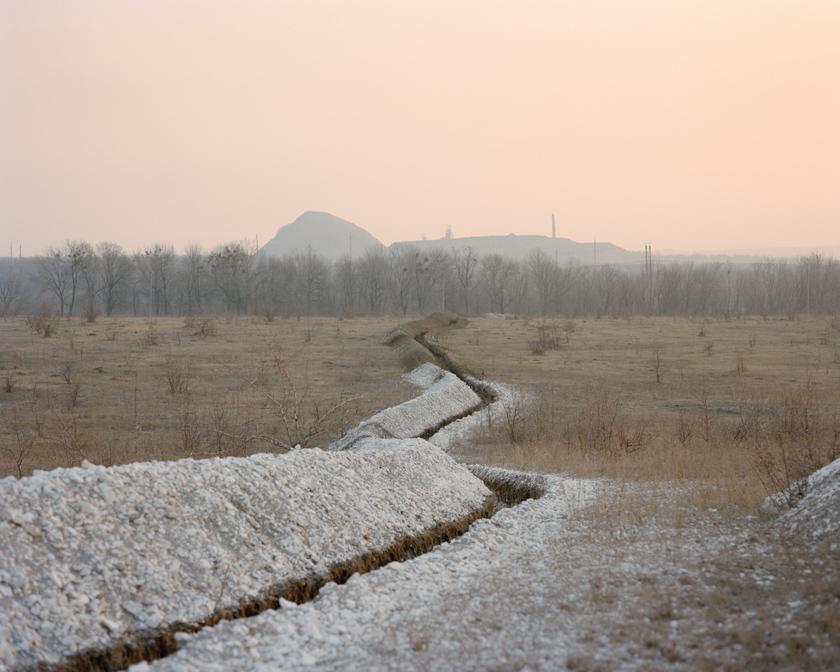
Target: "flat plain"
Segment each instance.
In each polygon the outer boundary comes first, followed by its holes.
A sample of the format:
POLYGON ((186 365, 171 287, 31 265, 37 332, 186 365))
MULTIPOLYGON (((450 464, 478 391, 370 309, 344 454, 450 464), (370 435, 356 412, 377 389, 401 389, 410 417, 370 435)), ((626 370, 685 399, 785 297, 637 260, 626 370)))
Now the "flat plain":
MULTIPOLYGON (((496 415, 481 420, 450 449, 456 459, 555 474, 598 485, 599 497, 573 505, 549 527, 554 542, 534 548, 525 564, 512 560, 520 579, 500 582, 492 594, 465 595, 432 611, 452 615, 449 624, 412 623, 427 643, 402 653, 445 651, 444 635, 468 614, 498 610, 499 629, 551 630, 549 646, 538 655, 563 655, 566 669, 831 669, 840 655, 840 567, 834 539, 811 542, 777 524, 788 505, 767 506, 767 497, 838 457, 840 449, 840 323, 837 318, 761 319, 634 318, 630 319, 479 317, 465 327, 427 335, 477 377, 499 382, 511 391, 496 415), (529 565, 556 569, 529 574, 529 565)), ((0 321, 0 442, 3 476, 80 464, 82 459, 102 463, 285 451, 293 441, 322 446, 376 411, 414 396, 396 353, 380 342, 401 320, 392 318, 250 320, 119 319, 92 324, 62 320, 53 336, 44 339, 19 318, 0 321)), ((456 651, 472 648, 500 661, 510 653, 513 668, 541 665, 533 653, 487 644, 488 630, 476 623, 458 633, 451 658, 431 658, 445 665, 463 664, 456 651)))

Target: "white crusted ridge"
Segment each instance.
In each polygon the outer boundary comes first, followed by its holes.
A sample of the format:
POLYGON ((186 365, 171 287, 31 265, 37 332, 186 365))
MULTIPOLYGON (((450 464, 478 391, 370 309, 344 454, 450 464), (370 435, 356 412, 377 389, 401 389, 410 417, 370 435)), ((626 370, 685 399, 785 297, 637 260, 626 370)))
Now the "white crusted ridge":
MULTIPOLYGON (((393 562, 376 571, 352 577, 345 585, 327 585, 315 600, 295 608, 264 612, 256 617, 223 623, 183 637, 183 648, 168 658, 130 667, 130 672, 188 672, 211 669, 238 670, 316 669, 339 670, 404 669, 408 670, 501 669, 502 648, 518 655, 524 633, 515 633, 520 642, 511 642, 511 634, 483 638, 477 650, 460 650, 458 631, 483 619, 504 621, 508 629, 531 626, 526 620, 510 619, 510 603, 496 604, 496 594, 507 584, 525 586, 534 573, 551 575, 559 570, 541 558, 550 552, 555 534, 561 534, 570 513, 595 497, 597 486, 590 482, 484 468, 485 475, 494 474, 498 480, 515 480, 545 493, 540 500, 531 500, 474 523, 466 534, 408 562, 393 562), (505 614, 496 620, 497 611, 505 614)), ((520 659, 509 668, 527 669, 520 659)), ((537 582, 532 589, 538 594, 544 585, 537 582)))
POLYGON ((495 423, 504 421, 506 407, 517 403, 524 393, 509 386, 500 383, 466 378, 472 387, 481 387, 496 400, 486 406, 479 412, 468 415, 444 426, 429 438, 429 442, 445 451, 449 450, 454 444, 469 440, 472 432, 484 423, 495 423))
POLYGON ((256 596, 270 586, 324 572, 332 565, 381 549, 440 524, 458 522, 483 507, 491 493, 482 482, 426 441, 413 441, 397 450, 335 453, 312 449, 282 455, 256 455, 251 457, 65 469, 35 473, 31 478, 0 480, 0 670, 59 663, 77 651, 110 647, 126 634, 147 629, 163 629, 174 622, 199 623, 218 609, 237 606, 241 597, 256 596))
POLYGON ((341 451, 351 448, 358 440, 365 438, 392 438, 403 439, 419 437, 447 422, 449 422, 481 407, 481 399, 472 389, 453 374, 428 363, 420 366, 407 375, 408 379, 423 389, 423 394, 402 404, 385 409, 360 424, 330 448, 341 451))
MULTIPOLYGON (((801 489, 804 495, 795 505, 780 518, 780 522, 793 530, 800 531, 815 539, 822 540, 829 539, 835 542, 840 542, 840 458, 807 477, 803 482, 792 487, 796 490, 801 489)), ((785 502, 792 493, 783 491, 769 498, 775 502, 785 502)))

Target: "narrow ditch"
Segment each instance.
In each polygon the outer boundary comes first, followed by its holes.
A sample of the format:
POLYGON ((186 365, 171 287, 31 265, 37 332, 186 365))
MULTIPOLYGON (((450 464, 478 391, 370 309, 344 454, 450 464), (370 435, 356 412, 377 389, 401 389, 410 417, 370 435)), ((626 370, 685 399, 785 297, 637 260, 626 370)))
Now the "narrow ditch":
POLYGON ((312 574, 304 578, 281 583, 268 588, 255 597, 241 599, 238 607, 219 609, 199 623, 174 623, 163 630, 152 629, 138 631, 107 649, 89 650, 78 653, 59 665, 39 664, 27 669, 35 672, 93 672, 122 670, 130 665, 144 661, 150 662, 170 655, 178 650, 177 634, 194 632, 222 621, 254 616, 266 610, 279 608, 281 599, 301 604, 315 599, 323 586, 328 583, 345 584, 354 573, 364 574, 394 561, 405 561, 426 553, 441 544, 463 535, 476 520, 489 517, 498 510, 497 498, 494 494, 487 497, 482 507, 460 520, 428 529, 417 535, 404 537, 386 548, 372 551, 332 566, 323 574, 312 574))
MULTIPOLYGON (((143 661, 149 662, 167 657, 179 649, 177 633, 192 633, 223 621, 255 616, 266 610, 279 608, 282 600, 302 604, 315 599, 326 583, 345 584, 354 573, 362 574, 382 567, 393 561, 406 561, 429 552, 441 544, 463 535, 476 520, 490 518, 502 508, 515 506, 529 499, 537 499, 545 493, 545 487, 541 478, 479 465, 469 465, 468 469, 493 492, 480 508, 459 521, 438 525, 417 535, 404 537, 388 547, 372 551, 332 566, 323 574, 313 574, 307 577, 270 586, 255 597, 241 599, 238 607, 219 609, 199 623, 174 623, 162 630, 154 629, 137 631, 107 649, 87 650, 74 655, 59 665, 42 663, 26 668, 26 672, 113 672, 143 661)), ((471 388, 482 399, 482 408, 496 400, 490 385, 484 385, 463 368, 447 350, 429 342, 425 337, 427 330, 420 330, 412 338, 430 353, 442 368, 452 373, 471 388)), ((448 424, 474 413, 476 409, 444 421, 440 425, 423 433, 420 438, 428 438, 448 424)))

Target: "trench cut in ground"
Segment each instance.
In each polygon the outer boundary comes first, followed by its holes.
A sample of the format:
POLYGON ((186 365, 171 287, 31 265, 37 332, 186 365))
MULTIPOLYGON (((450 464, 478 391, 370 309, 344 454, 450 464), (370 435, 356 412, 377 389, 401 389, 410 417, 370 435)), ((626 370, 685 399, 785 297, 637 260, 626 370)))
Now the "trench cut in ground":
POLYGON ((28 672, 115 672, 144 661, 149 662, 167 657, 179 649, 178 634, 196 632, 224 621, 255 616, 267 610, 279 609, 283 600, 300 604, 315 600, 323 586, 329 583, 344 584, 356 573, 363 574, 380 568, 394 561, 403 562, 432 551, 435 547, 463 535, 476 520, 489 518, 502 508, 515 506, 527 500, 541 498, 546 491, 542 477, 480 465, 468 467, 493 493, 479 510, 454 523, 437 526, 418 535, 402 539, 388 548, 371 552, 333 566, 325 574, 314 574, 306 578, 275 585, 253 598, 241 599, 238 607, 221 609, 199 623, 175 623, 162 631, 150 629, 138 631, 110 648, 84 651, 69 658, 59 665, 37 664, 23 669, 28 672))
MULTIPOLYGON (((396 349, 403 365, 407 370, 412 370, 424 363, 431 363, 453 374, 472 389, 479 397, 484 405, 489 405, 498 399, 491 385, 479 380, 477 376, 460 362, 452 351, 437 344, 431 340, 436 335, 454 329, 465 328, 468 324, 468 319, 455 313, 436 312, 423 319, 409 322, 393 330, 383 338, 383 343, 396 349)), ((430 431, 420 438, 428 438, 455 418, 430 431)))
POLYGON ((463 535, 475 520, 489 517, 497 508, 495 496, 490 496, 480 509, 453 523, 436 526, 412 537, 406 537, 385 549, 372 551, 333 566, 324 574, 318 574, 272 586, 255 597, 241 599, 238 607, 217 610, 206 619, 194 624, 176 623, 162 631, 141 630, 108 649, 86 651, 71 657, 65 663, 54 666, 39 664, 27 669, 39 672, 110 672, 124 669, 130 665, 144 661, 149 662, 166 657, 179 649, 177 633, 193 633, 224 621, 255 616, 267 610, 281 608, 281 599, 301 605, 316 598, 322 587, 328 583, 344 584, 356 573, 362 574, 377 569, 394 561, 402 562, 426 553, 434 547, 463 535))
MULTIPOLYGON (((501 508, 516 505, 528 499, 541 497, 545 492, 545 485, 538 476, 474 465, 467 468, 492 491, 480 506, 459 519, 433 526, 413 535, 406 535, 384 548, 371 550, 329 566, 327 571, 285 581, 272 585, 253 597, 241 597, 236 605, 227 605, 195 623, 173 622, 163 629, 140 629, 129 633, 108 648, 88 649, 66 658, 59 664, 38 663, 18 669, 56 672, 60 671, 119 670, 135 663, 163 658, 179 650, 178 633, 191 633, 223 621, 254 616, 266 610, 279 608, 283 601, 301 604, 314 599, 326 583, 344 584, 353 574, 369 572, 394 561, 404 561, 429 552, 439 545, 465 533, 474 521, 491 516, 501 508)), ((461 368, 452 354, 427 341, 425 335, 430 332, 464 325, 464 318, 448 315, 438 315, 406 326, 412 342, 428 354, 435 364, 457 376, 479 395, 484 404, 490 403, 494 397, 491 387, 483 384, 461 368)), ((444 426, 478 409, 473 408, 437 423, 421 433, 426 439, 444 426)), ((401 338, 385 338, 392 344, 402 342, 401 338)), ((417 348, 411 347, 409 352, 418 353, 417 348)))

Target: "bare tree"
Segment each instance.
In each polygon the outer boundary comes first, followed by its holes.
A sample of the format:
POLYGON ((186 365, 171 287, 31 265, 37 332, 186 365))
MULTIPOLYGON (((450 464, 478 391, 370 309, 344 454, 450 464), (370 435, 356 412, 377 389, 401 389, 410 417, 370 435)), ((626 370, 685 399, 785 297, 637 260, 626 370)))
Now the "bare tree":
POLYGON ((12 315, 16 315, 25 300, 26 295, 23 283, 20 274, 13 269, 9 268, 0 272, 0 316, 12 315))
POLYGON ((540 306, 540 314, 544 315, 548 314, 556 284, 557 265, 542 249, 533 249, 526 258, 526 267, 531 282, 537 294, 538 302, 540 306))
POLYGON ((446 310, 447 296, 452 296, 454 289, 450 286, 452 259, 449 253, 444 250, 433 250, 421 259, 417 259, 415 265, 415 295, 418 305, 418 309, 421 314, 434 309, 436 305, 442 310, 446 310))
POLYGON ((98 271, 99 269, 101 291, 105 309, 106 315, 110 316, 117 310, 126 306, 127 294, 133 273, 133 268, 129 259, 120 245, 110 242, 101 242, 96 248, 99 258, 98 271))
POLYGON ((36 268, 34 278, 42 293, 51 294, 57 301, 60 315, 72 315, 76 300, 84 261, 92 250, 90 245, 82 241, 72 241, 68 240, 60 247, 51 246, 46 249, 44 254, 36 257, 36 268))
POLYGON ((307 315, 319 312, 323 312, 326 307, 330 291, 330 267, 324 258, 319 254, 313 251, 310 246, 306 253, 299 253, 295 255, 295 262, 297 269, 296 275, 299 304, 307 315))
POLYGON ((481 265, 480 275, 483 288, 489 300, 491 312, 505 313, 505 298, 509 291, 509 285, 516 272, 516 261, 499 254, 490 254, 481 259, 481 265))
POLYGON ((599 302, 598 307, 598 314, 602 313, 609 316, 612 312, 614 299, 617 292, 620 280, 620 274, 614 265, 607 264, 599 267, 595 271, 593 279, 599 302))
POLYGON ((663 315, 675 315, 679 309, 681 296, 681 290, 684 274, 683 270, 679 264, 657 265, 655 283, 657 308, 659 313, 663 315))
POLYGON ((377 315, 381 312, 384 298, 386 294, 389 270, 389 262, 385 248, 367 247, 360 261, 361 293, 366 302, 368 311, 372 314, 377 315))
POLYGON ((200 243, 188 243, 183 256, 180 260, 178 271, 178 275, 183 292, 183 297, 186 303, 185 307, 188 314, 192 314, 203 310, 202 302, 206 300, 207 286, 207 260, 200 243))
POLYGON ((141 276, 142 284, 146 285, 148 293, 150 310, 157 314, 168 314, 171 310, 171 304, 173 284, 175 273, 175 255, 173 246, 159 243, 133 253, 135 264, 141 276))
POLYGON ((390 266, 391 276, 389 286, 393 304, 403 315, 407 313, 411 305, 413 285, 413 272, 412 265, 419 252, 415 246, 409 245, 395 247, 390 249, 390 266))
POLYGON ((459 285, 462 292, 462 296, 465 314, 469 314, 470 310, 470 306, 469 299, 471 290, 475 283, 479 260, 478 256, 474 249, 468 246, 462 250, 455 251, 453 262, 459 285))
POLYGON ((335 263, 335 278, 338 284, 337 292, 341 299, 340 304, 345 311, 355 312, 358 305, 359 275, 359 271, 358 264, 351 255, 345 254, 335 263))
POLYGON ((695 305, 699 314, 705 314, 714 300, 715 294, 719 291, 720 285, 722 264, 719 262, 705 263, 697 269, 696 276, 696 288, 695 305))
POLYGON ((222 297, 228 310, 232 310, 239 314, 249 311, 257 268, 257 250, 255 244, 247 240, 218 245, 208 256, 208 265, 210 276, 215 286, 222 297))
POLYGON ((94 321, 97 313, 96 306, 97 301, 102 290, 102 286, 100 280, 99 263, 100 261, 93 247, 87 243, 83 243, 79 250, 80 272, 82 289, 84 290, 84 300, 86 305, 85 316, 88 321, 94 321))

